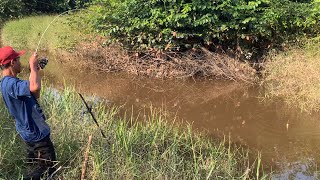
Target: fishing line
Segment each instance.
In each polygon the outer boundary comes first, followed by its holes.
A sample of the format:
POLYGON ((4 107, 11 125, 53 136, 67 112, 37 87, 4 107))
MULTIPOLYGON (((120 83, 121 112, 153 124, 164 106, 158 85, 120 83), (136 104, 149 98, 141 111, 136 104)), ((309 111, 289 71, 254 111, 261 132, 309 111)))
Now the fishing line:
MULTIPOLYGON (((63 12, 57 15, 48 25, 42 34, 41 38, 40 38, 35 51, 37 54, 41 41, 43 38, 46 32, 55 20, 61 16, 65 14, 73 11, 84 10, 89 10, 87 9, 81 8, 79 9, 74 9, 63 12)), ((91 115, 95 123, 99 129, 103 137, 106 138, 106 137, 104 133, 98 123, 91 110, 91 109, 87 104, 83 97, 80 93, 78 93, 83 101, 88 111, 91 115)))
MULTIPOLYGON (((68 10, 66 11, 61 13, 54 18, 48 25, 42 34, 36 48, 35 52, 37 53, 41 42, 46 32, 55 20, 61 16, 70 12, 82 10, 89 10, 85 8, 77 8, 79 9, 74 9, 68 10)), ((46 4, 44 5, 54 6, 54 4, 52 3, 48 3, 44 1, 40 1, 38 0, 37 3, 46 4)), ((33 4, 28 2, 24 2, 24 4, 33 5, 35 4, 33 4)), ((2 2, 1 5, 3 4, 2 2)))
POLYGON ((35 51, 37 54, 39 46, 41 42, 41 41, 43 38, 46 32, 54 21, 61 16, 69 12, 81 10, 84 10, 82 9, 71 9, 73 10, 69 10, 62 13, 56 16, 48 25, 42 34, 42 35, 39 41, 35 51))

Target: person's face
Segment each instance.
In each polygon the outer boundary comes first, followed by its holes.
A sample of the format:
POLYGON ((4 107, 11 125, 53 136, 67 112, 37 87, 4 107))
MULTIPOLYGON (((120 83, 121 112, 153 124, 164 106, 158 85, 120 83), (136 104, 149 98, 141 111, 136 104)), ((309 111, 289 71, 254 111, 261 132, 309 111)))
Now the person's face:
POLYGON ((14 71, 14 72, 19 73, 21 72, 21 66, 20 57, 15 58, 12 62, 12 67, 14 71))

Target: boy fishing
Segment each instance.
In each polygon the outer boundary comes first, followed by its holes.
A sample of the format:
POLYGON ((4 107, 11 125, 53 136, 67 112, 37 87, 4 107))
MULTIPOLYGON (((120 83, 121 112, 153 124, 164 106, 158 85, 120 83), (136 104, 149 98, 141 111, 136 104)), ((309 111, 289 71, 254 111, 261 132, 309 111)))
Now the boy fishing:
POLYGON ((25 55, 25 51, 16 52, 12 47, 8 46, 0 48, 0 66, 2 70, 2 78, 0 83, 3 100, 8 110, 15 120, 16 129, 22 139, 26 144, 28 162, 36 162, 37 168, 28 173, 23 179, 34 179, 34 180, 42 178, 45 174, 50 175, 55 171, 54 164, 56 160, 55 150, 50 138, 50 128, 45 121, 46 119, 41 108, 36 100, 40 97, 41 82, 41 78, 39 74, 40 67, 37 58, 37 54, 35 53, 29 58, 30 73, 29 80, 20 80, 17 76, 21 71, 20 56, 25 55))

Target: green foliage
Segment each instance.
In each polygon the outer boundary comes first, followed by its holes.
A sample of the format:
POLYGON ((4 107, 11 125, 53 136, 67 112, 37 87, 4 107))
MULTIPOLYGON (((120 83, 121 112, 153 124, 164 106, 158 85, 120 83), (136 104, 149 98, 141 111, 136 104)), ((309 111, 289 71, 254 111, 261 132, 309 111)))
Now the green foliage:
POLYGON ((24 6, 23 0, 0 0, 0 23, 1 21, 1 20, 6 19, 13 17, 17 17, 21 16, 24 12, 23 8, 24 6))
POLYGON ((10 18, 15 18, 20 17, 24 15, 36 14, 41 13, 57 13, 66 11, 72 9, 85 7, 86 3, 90 2, 90 0, 46 0, 48 1, 40 0, 0 0, 0 22, 10 18))
POLYGON ((112 41, 121 42, 126 48, 141 50, 152 48, 167 50, 174 50, 202 45, 213 47, 217 45, 227 48, 235 49, 240 46, 247 49, 264 48, 271 44, 279 44, 285 41, 294 39, 299 35, 319 33, 319 23, 320 17, 317 4, 318 0, 314 1, 309 1, 271 0, 172 0, 123 0, 119 1, 109 0, 96 0, 91 8, 95 11, 94 15, 88 17, 95 30, 106 36, 110 37, 112 41))
POLYGON ((91 0, 49 0, 45 1, 33 0, 21 0, 24 1, 26 9, 30 10, 28 11, 43 12, 47 13, 58 12, 63 12, 71 9, 80 8, 84 7, 86 3, 87 3, 91 0))

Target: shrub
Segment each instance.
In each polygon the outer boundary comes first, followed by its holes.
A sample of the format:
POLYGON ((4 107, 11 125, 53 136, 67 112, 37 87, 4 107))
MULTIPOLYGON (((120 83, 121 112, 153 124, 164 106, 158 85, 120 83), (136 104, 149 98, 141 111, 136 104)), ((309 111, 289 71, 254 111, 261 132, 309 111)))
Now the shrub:
POLYGON ((29 10, 30 11, 38 12, 51 13, 56 13, 63 12, 71 9, 80 8, 84 7, 86 3, 90 1, 91 0, 49 0, 45 1, 33 0, 22 0, 25 1, 25 8, 29 10))
POLYGON ((265 96, 269 99, 276 97, 279 97, 284 100, 289 107, 298 107, 302 111, 310 113, 320 111, 320 74, 319 70, 320 66, 320 53, 319 49, 320 43, 320 37, 319 37, 308 40, 303 46, 298 48, 296 47, 284 52, 270 56, 270 60, 266 63, 263 75, 264 79, 263 84, 265 88, 265 96))
POLYGON ((23 0, 0 0, 0 22, 6 19, 13 17, 17 17, 21 16, 24 12, 23 8, 24 6, 23 0))
POLYGON ((258 52, 271 46, 277 46, 283 42, 295 40, 299 35, 312 35, 319 32, 319 21, 320 17, 319 12, 318 0, 310 1, 270 0, 256 0, 252 1, 244 0, 148 0, 124 0, 120 1, 108 0, 95 0, 92 9, 96 12, 87 19, 91 23, 95 30, 106 36, 110 36, 110 42, 114 41, 121 42, 126 48, 137 50, 143 50, 152 48, 172 51, 190 48, 200 46, 206 46, 213 50, 218 48, 238 50, 234 52, 245 54, 245 50, 251 52, 258 52))
POLYGON ((90 0, 49 0, 45 1, 35 0, 0 0, 0 22, 10 18, 15 18, 20 17, 24 15, 29 15, 33 13, 57 13, 66 11, 71 9, 80 8, 84 7, 90 0))

